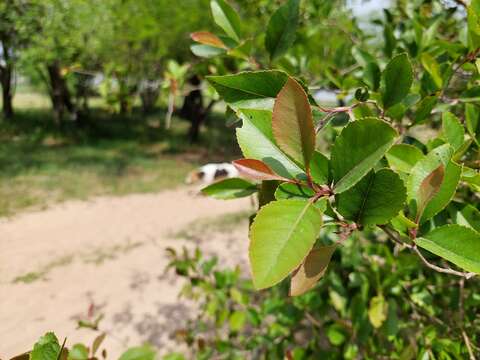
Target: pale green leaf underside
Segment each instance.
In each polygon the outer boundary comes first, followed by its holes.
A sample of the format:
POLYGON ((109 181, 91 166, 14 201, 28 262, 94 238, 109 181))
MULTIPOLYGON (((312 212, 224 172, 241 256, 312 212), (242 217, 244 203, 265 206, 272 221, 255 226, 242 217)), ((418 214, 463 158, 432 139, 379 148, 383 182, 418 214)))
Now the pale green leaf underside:
POLYGON ((254 284, 257 289, 262 289, 275 285, 286 277, 301 264, 312 248, 320 231, 322 224, 322 214, 310 201, 294 200, 280 200, 268 204, 260 209, 252 225, 250 232, 250 240, 249 255, 254 284))
POLYGON ((332 150, 331 161, 330 161, 334 182, 334 193, 340 193, 347 190, 356 184, 361 178, 367 174, 384 155, 394 143, 397 132, 392 127, 382 120, 374 118, 365 118, 353 122, 346 126, 336 140, 332 150))
POLYGON ((295 178, 304 173, 304 171, 282 152, 274 140, 271 127, 272 115, 271 111, 261 110, 251 110, 244 109, 239 113, 243 121, 243 126, 237 130, 237 139, 243 154, 245 158, 250 158, 260 160, 264 162, 276 173, 281 176, 288 178, 295 178))
POLYGON ((237 178, 229 178, 212 184, 206 187, 201 190, 203 194, 219 199, 225 199, 223 200, 245 197, 257 192, 257 186, 243 179, 237 178))
POLYGON ((435 229, 422 237, 416 239, 417 245, 449 261, 463 269, 471 272, 480 273, 480 234, 472 229, 459 225, 447 225, 435 229))

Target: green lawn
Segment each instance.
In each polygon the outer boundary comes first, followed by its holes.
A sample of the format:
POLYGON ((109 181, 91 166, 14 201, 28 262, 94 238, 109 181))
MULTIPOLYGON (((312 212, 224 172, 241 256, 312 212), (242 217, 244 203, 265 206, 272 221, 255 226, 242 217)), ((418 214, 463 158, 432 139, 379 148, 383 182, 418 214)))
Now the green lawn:
POLYGON ((80 128, 74 122, 68 122, 61 131, 53 123, 48 109, 36 108, 25 109, 21 108, 12 123, 0 122, 0 216, 8 216, 27 208, 41 208, 56 202, 72 199, 83 199, 99 195, 121 195, 133 193, 155 192, 182 184, 187 173, 200 164, 211 161, 223 161, 235 158, 238 154, 234 139, 234 130, 226 126, 222 113, 213 114, 199 144, 189 144, 185 137, 189 124, 183 120, 174 117, 173 127, 168 131, 159 126, 164 116, 162 110, 147 116, 137 114, 122 118, 98 109, 91 112, 87 119, 87 125, 80 128))

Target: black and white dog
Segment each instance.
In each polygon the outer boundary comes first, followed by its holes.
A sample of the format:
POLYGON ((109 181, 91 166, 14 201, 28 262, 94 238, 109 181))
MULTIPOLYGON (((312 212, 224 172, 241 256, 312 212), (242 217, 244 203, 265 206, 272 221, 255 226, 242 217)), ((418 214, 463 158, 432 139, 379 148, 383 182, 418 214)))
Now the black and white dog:
POLYGON ((228 163, 211 163, 202 166, 199 168, 189 173, 185 181, 187 185, 188 184, 200 184, 204 186, 208 185, 216 181, 228 178, 238 177, 239 175, 238 171, 232 164, 228 163))

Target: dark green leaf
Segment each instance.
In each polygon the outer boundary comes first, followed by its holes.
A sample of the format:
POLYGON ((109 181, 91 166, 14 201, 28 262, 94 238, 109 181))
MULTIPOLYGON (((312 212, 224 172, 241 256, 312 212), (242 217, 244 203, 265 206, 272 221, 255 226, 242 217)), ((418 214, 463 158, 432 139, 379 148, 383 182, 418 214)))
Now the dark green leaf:
POLYGON ((329 160, 326 156, 319 152, 315 151, 311 160, 310 167, 311 175, 315 183, 322 185, 329 183, 329 160))
POLYGON ((389 169, 382 169, 377 172, 372 171, 353 187, 337 196, 338 212, 347 219, 363 225, 376 225, 384 224, 397 215, 404 205, 406 198, 406 189, 401 179, 396 173, 389 169))
POLYGON ((428 118, 430 115, 437 102, 437 97, 435 96, 427 96, 421 100, 417 107, 414 118, 415 118, 415 123, 419 123, 428 118))
POLYGON ((209 76, 207 79, 217 91, 222 98, 231 106, 235 109, 246 108, 266 109, 271 110, 273 107, 274 99, 283 87, 288 79, 288 75, 281 71, 273 70, 269 71, 243 72, 234 75, 216 76, 209 76))
POLYGON ((268 24, 265 39, 265 46, 272 60, 283 56, 294 42, 296 37, 296 33, 299 15, 299 0, 287 0, 287 2, 279 8, 272 16, 268 24))
POLYGON ((382 120, 374 118, 365 118, 353 122, 346 126, 336 140, 332 150, 330 163, 334 181, 334 193, 340 193, 347 190, 354 185, 374 167, 394 143, 397 133, 392 127, 382 120))
POLYGON ((241 35, 241 20, 236 12, 226 1, 222 0, 211 0, 210 4, 213 17, 215 23, 223 29, 227 35, 238 42, 240 41, 241 35))
POLYGON ((384 108, 386 109, 402 101, 407 95, 413 82, 413 69, 407 54, 403 53, 396 56, 390 61, 382 74, 382 78, 384 83, 384 87, 382 93, 382 99, 384 108))

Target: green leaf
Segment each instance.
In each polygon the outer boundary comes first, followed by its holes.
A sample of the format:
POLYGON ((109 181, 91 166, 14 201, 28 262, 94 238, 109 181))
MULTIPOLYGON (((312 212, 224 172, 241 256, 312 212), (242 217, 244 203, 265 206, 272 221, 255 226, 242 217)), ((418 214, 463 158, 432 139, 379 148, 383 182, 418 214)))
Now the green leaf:
POLYGON ((451 160, 447 165, 445 169, 445 176, 441 186, 438 192, 430 201, 426 207, 424 211, 421 220, 421 224, 437 214, 447 206, 452 200, 456 192, 461 176, 462 171, 462 167, 451 160))
POLYGON ((443 134, 445 138, 450 144, 456 152, 463 145, 465 132, 463 126, 455 115, 449 112, 445 112, 442 116, 442 128, 443 134))
POLYGON ((30 360, 57 360, 61 350, 61 347, 55 334, 50 331, 43 336, 36 342, 32 351, 30 354, 30 360))
POLYGON ((407 144, 397 144, 392 146, 386 154, 387 161, 393 170, 402 172, 409 173, 415 164, 425 156, 417 147, 407 144))
POLYGON ((322 224, 322 214, 311 201, 293 200, 279 200, 262 207, 256 216, 250 231, 250 240, 249 255, 252 271, 254 287, 261 289, 273 286, 285 278, 302 263, 312 248, 320 231, 322 224))
POLYGON ((242 72, 234 75, 216 76, 208 76, 207 79, 220 95, 230 106, 236 110, 244 108, 251 108, 269 110, 273 108, 274 99, 286 83, 288 76, 285 72, 273 70, 270 71, 242 72))
POLYGON ((341 194, 337 195, 337 211, 347 219, 354 221, 359 224, 366 225, 377 225, 384 224, 397 215, 404 206, 406 198, 406 189, 404 183, 396 173, 389 169, 382 169, 377 172, 372 171, 353 187, 341 194))
POLYGON ((315 195, 314 191, 308 187, 297 184, 289 183, 281 183, 278 187, 275 192, 275 199, 279 200, 286 199, 298 199, 305 200, 311 198, 315 195))
POLYGON ((284 181, 288 180, 274 173, 272 169, 262 161, 254 159, 240 159, 232 162, 235 167, 243 177, 248 178, 254 180, 261 180, 259 181, 268 180, 277 180, 284 181))
POLYGON ((339 346, 343 344, 346 341, 347 337, 344 332, 344 330, 340 325, 336 324, 333 324, 328 327, 327 332, 327 336, 331 344, 335 346, 339 346))
POLYGON ((468 38, 468 41, 470 50, 474 50, 480 47, 480 0, 472 0, 470 4, 467 9, 468 38))
POLYGON ((241 35, 241 21, 237 13, 226 1, 222 0, 212 0, 210 3, 212 14, 214 20, 217 25, 222 28, 227 35, 238 42, 240 41, 241 35))
POLYGON ((149 345, 146 345, 138 347, 133 347, 129 349, 120 356, 119 360, 154 360, 156 355, 155 349, 149 345))
POLYGON ((370 321, 374 328, 380 328, 387 318, 388 310, 388 304, 383 296, 384 295, 377 295, 370 300, 370 304, 368 312, 368 316, 370 321))
POLYGON ((392 127, 382 120, 374 118, 365 118, 353 122, 346 126, 341 133, 336 139, 331 154, 330 166, 332 171, 334 183, 334 193, 340 193, 347 190, 357 183, 364 176, 369 172, 384 155, 394 143, 397 133, 392 127))
POLYGON ((461 208, 454 211, 451 216, 453 221, 457 224, 469 227, 477 231, 480 231, 480 211, 476 208, 470 204, 466 204, 461 208))
POLYGON ((74 345, 69 352, 68 357, 69 360, 88 360, 89 356, 89 349, 83 344, 78 343, 74 345))
POLYGON ((298 163, 303 164, 306 169, 309 169, 310 163, 315 147, 315 132, 313 122, 312 113, 307 95, 300 84, 292 78, 288 78, 287 82, 277 96, 273 110, 272 121, 272 127, 274 138, 281 149, 298 163))
POLYGON ((296 270, 292 276, 290 284, 290 296, 298 296, 303 294, 312 289, 324 274, 326 271, 337 245, 332 245, 328 246, 322 246, 312 249, 300 267, 296 270))
POLYGON ((246 319, 246 312, 244 311, 236 311, 234 312, 233 312, 229 319, 229 323, 231 331, 238 331, 242 329, 244 327, 246 319))
POLYGON ((443 84, 443 80, 438 62, 430 55, 427 53, 422 53, 421 57, 421 61, 423 66, 428 73, 432 78, 437 88, 441 88, 443 84))
POLYGON ((405 52, 394 57, 388 64, 382 74, 382 79, 384 83, 384 88, 382 92, 382 99, 384 108, 386 109, 402 101, 407 95, 412 84, 413 78, 413 69, 407 54, 405 52))
POLYGON ((280 7, 272 16, 267 26, 265 41, 265 46, 272 60, 283 56, 294 42, 296 37, 296 33, 299 16, 299 0, 288 0, 285 4, 280 7))
POLYGON ((476 136, 477 133, 480 120, 479 112, 476 106, 472 104, 466 104, 465 107, 465 117, 467 130, 474 140, 477 141, 476 136))
POLYGON ((310 165, 310 169, 311 175, 315 183, 322 185, 329 183, 329 160, 326 156, 319 152, 315 151, 312 159, 310 165))
POLYGON ((201 190, 203 194, 219 199, 232 199, 244 197, 251 195, 257 191, 257 187, 253 184, 245 180, 238 178, 228 178, 210 185, 206 187, 201 190))
POLYGON ((239 113, 243 121, 243 126, 237 129, 237 139, 240 147, 245 158, 250 158, 260 160, 266 164, 277 174, 286 178, 296 178, 305 172, 292 160, 282 152, 274 140, 272 130, 272 112, 263 110, 250 110, 244 109, 239 113))
POLYGON ((429 117, 438 100, 436 96, 426 96, 419 103, 415 112, 414 119, 416 124, 421 123, 421 122, 429 117))
POLYGON ((381 77, 381 72, 379 67, 376 62, 368 62, 364 68, 363 73, 363 81, 368 85, 371 90, 376 91, 377 91, 380 85, 381 77))
POLYGON ((439 256, 468 271, 476 273, 480 273, 480 234, 469 228, 459 225, 446 225, 438 228, 415 240, 417 245, 439 256))

